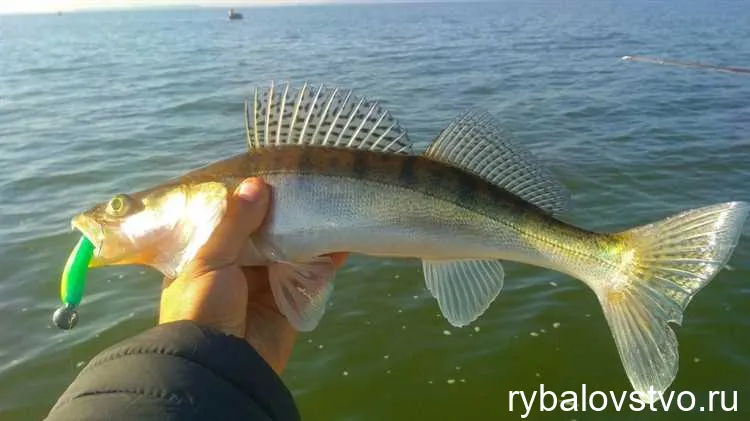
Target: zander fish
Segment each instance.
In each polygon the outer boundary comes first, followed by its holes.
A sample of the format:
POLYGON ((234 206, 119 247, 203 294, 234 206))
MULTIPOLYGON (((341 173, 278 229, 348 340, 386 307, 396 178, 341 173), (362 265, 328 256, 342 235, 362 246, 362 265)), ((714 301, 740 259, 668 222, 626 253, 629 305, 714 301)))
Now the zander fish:
POLYGON ((504 279, 502 260, 516 261, 559 271, 581 280, 594 291, 604 311, 628 377, 635 391, 646 401, 649 390, 664 391, 675 378, 678 367, 678 344, 670 323, 680 324, 686 304, 724 268, 737 242, 750 206, 743 202, 730 202, 686 211, 663 220, 621 232, 603 233, 576 227, 557 218, 569 200, 565 188, 524 149, 510 140, 486 112, 467 112, 452 122, 422 154, 415 154, 407 135, 390 113, 376 103, 336 89, 270 85, 245 103, 248 152, 197 170, 159 186, 129 195, 121 194, 74 218, 73 224, 96 246, 90 267, 123 264, 148 264, 169 277, 178 275, 210 235, 225 211, 226 197, 245 177, 260 176, 273 188, 273 209, 262 229, 249 239, 241 264, 268 266, 272 290, 281 311, 298 331, 314 330, 324 313, 332 288, 333 266, 325 254, 344 251, 374 256, 422 259, 426 285, 451 325, 464 326, 478 318, 500 293, 504 279))

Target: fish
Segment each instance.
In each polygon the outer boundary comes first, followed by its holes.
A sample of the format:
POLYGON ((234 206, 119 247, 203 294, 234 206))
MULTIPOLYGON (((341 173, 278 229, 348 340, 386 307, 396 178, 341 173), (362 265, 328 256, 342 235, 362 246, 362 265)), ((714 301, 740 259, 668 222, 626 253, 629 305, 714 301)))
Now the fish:
POLYGON ((270 286, 280 310, 298 331, 311 331, 321 322, 333 289, 334 266, 327 254, 345 252, 388 258, 417 258, 422 262, 425 284, 449 324, 460 327, 469 325, 480 317, 500 294, 504 283, 503 261, 513 261, 553 270, 580 280, 593 291, 602 308, 631 386, 643 401, 654 401, 649 391, 663 392, 671 385, 678 372, 678 342, 671 324, 681 325, 686 306, 726 265, 738 242, 750 205, 739 200, 683 211, 658 221, 617 232, 599 232, 564 222, 571 194, 546 166, 510 135, 490 113, 475 108, 458 115, 421 154, 401 125, 384 106, 346 90, 305 84, 300 88, 271 84, 245 100, 245 135, 249 151, 197 169, 158 186, 130 194, 120 194, 74 217, 71 224, 96 246, 89 267, 130 264, 149 265, 171 278, 181 273, 214 230, 226 210, 226 198, 246 177, 262 177, 272 188, 272 209, 261 229, 249 237, 239 262, 247 266, 268 266, 270 286))

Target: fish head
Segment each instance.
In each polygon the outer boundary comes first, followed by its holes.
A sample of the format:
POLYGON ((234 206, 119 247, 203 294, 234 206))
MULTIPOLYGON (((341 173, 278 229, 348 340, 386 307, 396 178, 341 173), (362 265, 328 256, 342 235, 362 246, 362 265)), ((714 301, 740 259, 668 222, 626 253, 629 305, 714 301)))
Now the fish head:
POLYGON ((197 182, 165 185, 133 194, 117 194, 110 199, 74 217, 71 225, 83 233, 95 246, 94 256, 89 264, 90 268, 113 265, 134 264, 152 266, 168 277, 176 277, 207 240, 223 216, 226 208, 227 187, 221 182, 197 182))

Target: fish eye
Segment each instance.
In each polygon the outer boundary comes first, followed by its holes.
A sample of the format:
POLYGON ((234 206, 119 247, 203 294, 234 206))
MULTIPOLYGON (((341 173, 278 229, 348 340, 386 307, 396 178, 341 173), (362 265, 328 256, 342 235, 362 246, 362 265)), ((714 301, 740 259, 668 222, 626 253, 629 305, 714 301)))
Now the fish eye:
POLYGON ((111 199, 108 203, 106 209, 107 214, 115 217, 119 217, 123 216, 128 213, 131 207, 132 199, 128 195, 122 194, 118 194, 111 199))

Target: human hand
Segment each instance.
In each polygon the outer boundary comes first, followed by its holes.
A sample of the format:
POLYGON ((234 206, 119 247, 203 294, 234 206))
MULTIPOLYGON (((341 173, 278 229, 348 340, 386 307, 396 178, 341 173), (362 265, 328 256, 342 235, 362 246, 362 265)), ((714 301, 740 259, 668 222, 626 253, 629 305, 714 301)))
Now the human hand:
MULTIPOLYGON (((190 320, 202 325, 215 328, 225 333, 244 338, 277 373, 281 373, 291 355, 296 337, 296 332, 278 308, 270 288, 266 267, 240 267, 237 261, 249 236, 261 226, 269 208, 270 189, 261 179, 253 178, 244 181, 232 196, 227 198, 227 209, 225 215, 210 238, 198 253, 191 264, 162 291, 159 320, 160 324, 183 320, 190 320)), ((336 267, 340 267, 346 259, 346 253, 330 255, 336 267)))

